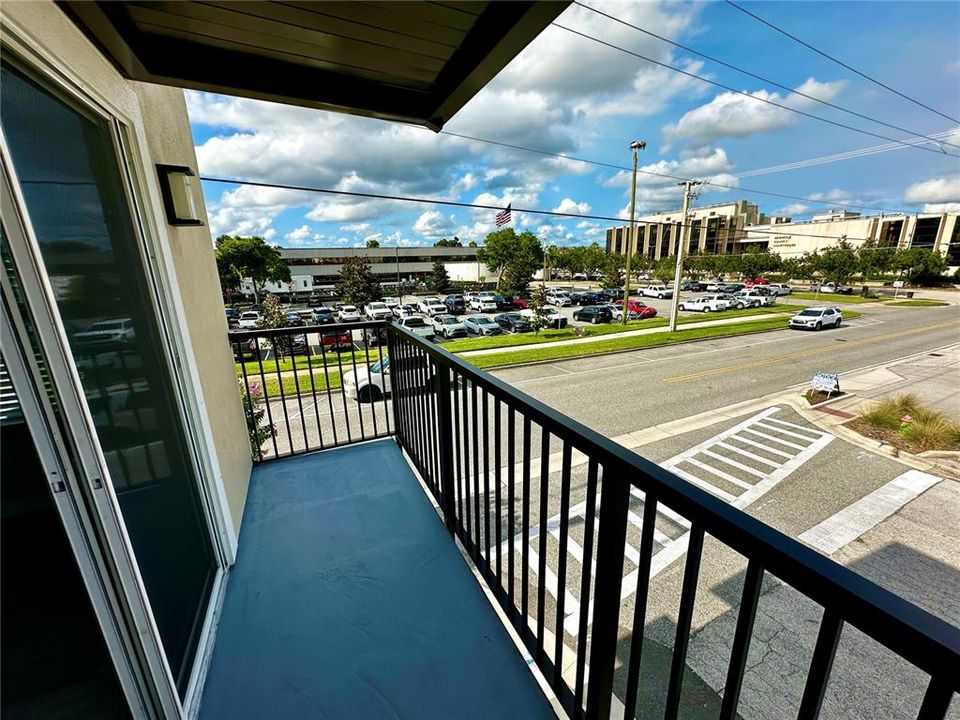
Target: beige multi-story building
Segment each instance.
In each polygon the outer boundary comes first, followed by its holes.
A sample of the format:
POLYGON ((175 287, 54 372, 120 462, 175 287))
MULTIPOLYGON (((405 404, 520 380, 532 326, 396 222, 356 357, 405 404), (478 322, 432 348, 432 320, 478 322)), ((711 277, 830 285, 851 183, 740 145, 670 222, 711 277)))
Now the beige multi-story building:
MULTIPOLYGON (((737 251, 737 241, 742 237, 746 226, 768 221, 755 204, 740 200, 734 202, 700 206, 689 210, 690 229, 688 244, 685 249, 685 253, 714 254, 729 254, 737 251)), ((644 215, 636 220, 636 233, 635 252, 654 260, 673 255, 675 251, 676 239, 682 235, 682 209, 644 215)), ((608 229, 606 233, 606 252, 626 253, 629 225, 608 229)))

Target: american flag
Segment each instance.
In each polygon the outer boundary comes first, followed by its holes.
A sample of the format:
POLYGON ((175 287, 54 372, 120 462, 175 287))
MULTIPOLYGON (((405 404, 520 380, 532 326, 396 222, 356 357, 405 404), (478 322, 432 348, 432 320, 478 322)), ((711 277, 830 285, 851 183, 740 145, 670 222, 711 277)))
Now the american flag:
POLYGON ((503 210, 498 213, 495 220, 498 228, 502 226, 511 222, 511 210, 512 202, 503 210))

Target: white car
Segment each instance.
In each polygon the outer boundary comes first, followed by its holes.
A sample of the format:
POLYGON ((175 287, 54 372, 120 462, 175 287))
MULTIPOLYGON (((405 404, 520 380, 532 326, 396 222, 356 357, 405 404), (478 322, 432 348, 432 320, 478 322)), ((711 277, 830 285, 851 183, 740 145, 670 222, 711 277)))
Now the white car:
POLYGON ((420 298, 417 302, 417 308, 419 312, 424 314, 428 314, 429 310, 428 309, 430 304, 435 303, 443 304, 439 297, 432 296, 428 297, 420 298))
MULTIPOLYGON (((546 322, 548 327, 558 329, 566 327, 568 323, 567 318, 562 314, 556 310, 544 307, 542 312, 546 315, 546 322)), ((533 322, 535 318, 535 311, 531 308, 527 308, 519 311, 520 315, 529 321, 533 322)))
POLYGON ((685 299, 679 303, 679 310, 703 312, 707 313, 715 311, 721 311, 729 309, 730 303, 726 300, 716 295, 685 299))
POLYGON ((398 297, 384 297, 383 300, 384 304, 390 309, 392 309, 401 305, 401 299, 398 297))
POLYGON ((640 292, 643 297, 654 297, 660 299, 668 299, 673 297, 673 291, 665 286, 649 286, 641 288, 640 292))
POLYGON ((392 314, 391 309, 387 306, 385 302, 371 302, 366 305, 364 312, 365 316, 371 320, 385 320, 390 318, 392 314))
POLYGON ((842 312, 840 308, 832 307, 812 307, 804 310, 789 319, 788 327, 792 328, 820 330, 825 327, 832 327, 836 328, 840 327, 842 319, 842 312))
POLYGON ((389 369, 389 356, 365 368, 347 372, 343 374, 342 385, 345 395, 360 402, 374 402, 391 392, 391 387, 389 369))
POLYGON ((446 305, 442 302, 431 299, 425 305, 426 309, 425 314, 432 317, 448 313, 449 311, 446 305))
POLYGON ((261 318, 260 312, 255 311, 243 311, 240 315, 238 322, 238 327, 241 329, 256 329, 261 318))
POLYGON ((416 335, 431 340, 435 337, 434 327, 426 321, 422 316, 413 316, 398 319, 396 324, 410 331, 416 335))
POLYGON ((492 312, 497 310, 496 295, 491 292, 480 292, 470 300, 470 309, 475 311, 484 312, 492 312))
POLYGON ((750 290, 744 290, 736 292, 735 296, 741 299, 745 302, 747 307, 758 307, 775 304, 776 300, 776 296, 763 294, 759 292, 750 290))
POLYGON ((721 281, 713 281, 705 284, 705 290, 708 292, 719 292, 721 285, 726 284, 721 281))
POLYGON ((772 283, 766 286, 772 294, 779 296, 789 295, 792 293, 792 289, 789 285, 778 283, 772 283))
POLYGON ((546 294, 545 302, 558 307, 564 307, 572 305, 572 300, 566 292, 557 290, 548 290, 546 294))
POLYGON ((135 333, 132 320, 128 318, 123 318, 98 322, 91 325, 84 331, 77 333, 73 336, 74 340, 85 347, 110 346, 120 343, 129 342, 135 339, 135 333))
POLYGON ((433 318, 433 327, 436 334, 444 338, 451 338, 460 335, 466 336, 467 332, 464 323, 455 316, 448 314, 439 314, 433 318))
POLYGON ((339 322, 356 322, 361 319, 359 311, 356 306, 350 305, 342 305, 338 311, 337 315, 339 322))

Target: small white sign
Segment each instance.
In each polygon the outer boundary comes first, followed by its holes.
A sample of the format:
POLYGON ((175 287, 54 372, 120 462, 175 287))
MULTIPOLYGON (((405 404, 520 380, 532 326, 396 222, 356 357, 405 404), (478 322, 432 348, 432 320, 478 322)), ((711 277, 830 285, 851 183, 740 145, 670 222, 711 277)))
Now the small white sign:
POLYGON ((893 287, 897 288, 901 288, 904 287, 904 281, 902 280, 897 280, 893 282, 893 287))
POLYGON ((812 389, 828 393, 840 392, 839 383, 839 375, 821 372, 817 372, 814 376, 811 385, 812 389))

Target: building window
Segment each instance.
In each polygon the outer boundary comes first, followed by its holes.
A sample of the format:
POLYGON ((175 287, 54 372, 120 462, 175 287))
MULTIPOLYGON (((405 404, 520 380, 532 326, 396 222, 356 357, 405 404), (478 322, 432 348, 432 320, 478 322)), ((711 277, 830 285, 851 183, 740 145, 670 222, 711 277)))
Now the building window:
POLYGON ((954 221, 953 229, 948 246, 947 255, 947 260, 949 265, 954 266, 960 265, 960 217, 956 217, 954 221))
POLYGON ((914 248, 920 248, 933 249, 939 231, 941 219, 940 217, 934 217, 930 218, 918 218, 916 224, 911 245, 914 248))
POLYGON ((897 247, 899 243, 899 239, 902 232, 903 220, 892 221, 894 222, 885 223, 882 227, 878 240, 878 247, 897 247))

